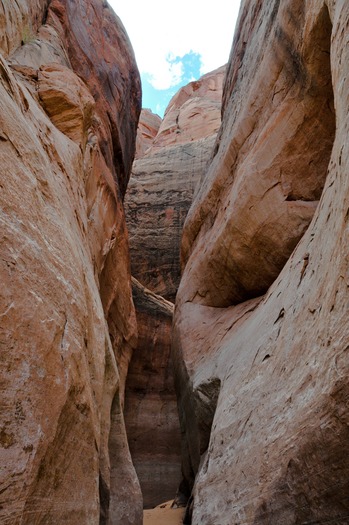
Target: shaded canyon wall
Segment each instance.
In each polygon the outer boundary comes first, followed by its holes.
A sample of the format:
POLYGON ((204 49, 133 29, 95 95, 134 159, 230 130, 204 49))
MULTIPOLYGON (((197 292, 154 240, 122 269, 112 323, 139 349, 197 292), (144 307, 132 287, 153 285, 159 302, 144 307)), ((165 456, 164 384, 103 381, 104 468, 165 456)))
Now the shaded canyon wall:
POLYGON ((222 86, 225 68, 223 67, 182 88, 170 102, 163 121, 148 110, 142 110, 137 137, 137 159, 134 163, 129 187, 125 198, 126 218, 130 234, 130 248, 133 260, 132 269, 140 282, 134 281, 133 289, 139 332, 138 344, 131 361, 126 386, 125 420, 132 458, 141 484, 145 508, 150 508, 174 497, 180 482, 180 433, 170 354, 173 304, 162 297, 173 300, 179 283, 180 239, 183 224, 194 194, 195 186, 202 176, 210 156, 220 121, 222 86))

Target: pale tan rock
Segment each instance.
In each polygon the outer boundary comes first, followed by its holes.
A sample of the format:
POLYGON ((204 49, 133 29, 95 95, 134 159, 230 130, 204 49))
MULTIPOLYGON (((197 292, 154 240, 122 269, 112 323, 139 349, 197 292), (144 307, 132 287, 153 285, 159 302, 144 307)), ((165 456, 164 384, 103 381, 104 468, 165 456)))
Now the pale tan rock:
POLYGON ((222 88, 226 67, 225 65, 203 76, 199 80, 191 82, 179 90, 170 101, 165 113, 165 115, 153 144, 153 148, 163 147, 168 145, 184 143, 211 136, 217 132, 220 126, 221 120, 221 110, 222 88))
POLYGON ((6 57, 18 48, 20 45, 25 44, 35 39, 37 30, 45 21, 49 0, 30 0, 30 3, 26 0, 2 0, 0 7, 0 49, 2 54, 6 57))
POLYGON ((138 336, 138 343, 131 360, 127 379, 125 397, 125 421, 130 450, 142 490, 144 509, 152 508, 169 498, 174 498, 181 478, 181 464, 180 433, 176 398, 173 381, 172 364, 170 359, 172 318, 174 305, 146 289, 133 278, 133 297, 137 314, 138 336))
POLYGON ((61 65, 50 65, 41 68, 38 74, 38 94, 41 102, 46 112, 57 128, 78 144, 84 146, 83 141, 87 136, 87 132, 92 124, 92 115, 95 103, 93 98, 86 86, 77 76, 75 73, 61 65))
POLYGON ((137 159, 143 157, 146 152, 152 144, 154 139, 158 132, 162 120, 160 116, 154 113, 149 109, 145 109, 143 108, 141 112, 138 125, 136 147, 136 151, 135 158, 137 159))
MULTIPOLYGON (((185 231, 184 249, 187 260, 176 306, 174 340, 174 356, 182 422, 185 482, 181 487, 189 492, 194 481, 191 524, 196 525, 246 523, 273 525, 303 523, 346 523, 348 514, 347 491, 349 466, 346 451, 349 418, 348 411, 347 307, 348 303, 347 264, 349 190, 348 181, 348 48, 346 41, 349 6, 345 3, 288 0, 284 2, 243 2, 224 92, 224 114, 218 149, 200 194, 192 207, 185 231), (283 268, 264 296, 244 301, 247 293, 233 296, 242 303, 220 308, 231 301, 231 282, 243 282, 245 268, 251 279, 257 274, 266 288, 265 265, 251 242, 249 217, 234 196, 256 208, 267 207, 269 236, 264 228, 264 213, 252 239, 260 242, 260 251, 269 246, 269 264, 276 253, 268 238, 284 240, 281 191, 286 193, 283 203, 295 204, 286 197, 295 194, 320 201, 311 223, 283 268), (267 183, 273 167, 285 169, 290 187, 282 189, 282 181, 274 188, 275 199, 259 198, 258 184, 267 183), (336 132, 324 113, 333 82, 336 132), (322 180, 326 180, 321 197, 312 172, 312 164, 317 165, 322 180), (213 257, 213 236, 222 244, 220 263, 213 257), (246 241, 244 251, 231 233, 236 226, 246 241), (231 271, 230 260, 241 256, 241 266, 231 271), (276 96, 278 104, 272 113, 270 104, 276 96), (259 274, 253 267, 258 254, 259 274), (322 98, 321 93, 325 87, 328 98, 322 98), (236 204, 233 209, 228 203, 229 197, 236 204), (303 177, 290 177, 298 171, 303 177)), ((285 260, 292 247, 284 244, 285 260)))

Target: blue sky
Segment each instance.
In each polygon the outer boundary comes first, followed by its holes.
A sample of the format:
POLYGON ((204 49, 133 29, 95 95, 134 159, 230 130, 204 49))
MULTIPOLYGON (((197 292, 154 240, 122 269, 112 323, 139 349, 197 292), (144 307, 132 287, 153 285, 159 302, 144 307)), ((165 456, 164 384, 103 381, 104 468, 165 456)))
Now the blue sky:
POLYGON ((162 116, 169 101, 180 87, 225 64, 228 60, 240 3, 240 0, 217 0, 213 3, 202 2, 202 0, 178 0, 174 3, 167 3, 162 0, 107 0, 121 19, 131 40, 142 81, 143 99, 142 106, 148 108, 162 116))
POLYGON ((178 82, 174 80, 175 84, 166 89, 156 89, 151 82, 152 78, 150 73, 141 73, 143 97, 142 104, 144 108, 148 108, 162 117, 170 99, 175 95, 179 88, 200 77, 201 61, 200 55, 191 51, 182 57, 168 57, 169 64, 175 66, 179 65, 178 72, 178 82))

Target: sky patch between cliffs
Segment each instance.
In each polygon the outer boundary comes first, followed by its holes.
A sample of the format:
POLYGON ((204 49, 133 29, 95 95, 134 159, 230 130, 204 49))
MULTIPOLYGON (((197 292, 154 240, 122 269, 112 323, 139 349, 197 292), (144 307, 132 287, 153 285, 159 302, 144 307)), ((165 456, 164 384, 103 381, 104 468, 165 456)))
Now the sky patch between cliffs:
POLYGON ((139 0, 127 1, 109 0, 109 3, 123 23, 131 41, 135 54, 142 81, 143 98, 142 106, 150 109, 162 117, 169 101, 179 88, 207 73, 227 63, 231 47, 240 4, 240 0, 215 0, 214 4, 204 3, 200 0, 178 0, 174 3, 168 3, 161 0, 139 0))

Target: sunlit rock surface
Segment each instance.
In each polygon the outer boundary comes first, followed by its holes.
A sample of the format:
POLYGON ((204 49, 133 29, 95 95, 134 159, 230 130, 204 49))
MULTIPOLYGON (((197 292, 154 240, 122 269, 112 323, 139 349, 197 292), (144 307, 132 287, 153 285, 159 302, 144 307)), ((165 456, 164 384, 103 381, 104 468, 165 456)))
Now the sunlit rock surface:
POLYGON ((144 156, 147 151, 151 146, 157 134, 162 121, 161 117, 159 115, 155 114, 149 109, 145 109, 143 108, 141 112, 138 125, 136 145, 136 150, 135 159, 140 158, 144 156))

